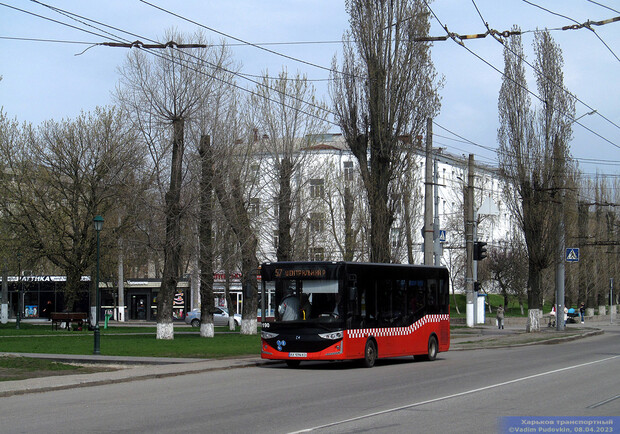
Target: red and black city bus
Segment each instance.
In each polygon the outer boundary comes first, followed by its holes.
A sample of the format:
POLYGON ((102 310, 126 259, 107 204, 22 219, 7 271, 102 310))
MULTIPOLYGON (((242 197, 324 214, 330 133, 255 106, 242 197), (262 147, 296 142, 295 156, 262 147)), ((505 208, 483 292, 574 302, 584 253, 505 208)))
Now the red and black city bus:
POLYGON ((405 356, 411 355, 434 360, 438 352, 448 351, 450 344, 449 296, 449 276, 446 267, 391 264, 340 262, 278 262, 263 264, 261 268, 262 291, 261 308, 263 313, 269 299, 275 308, 273 319, 262 318, 261 357, 265 359, 285 360, 289 366, 295 367, 304 360, 341 360, 362 359, 366 367, 373 367, 377 358, 405 356))

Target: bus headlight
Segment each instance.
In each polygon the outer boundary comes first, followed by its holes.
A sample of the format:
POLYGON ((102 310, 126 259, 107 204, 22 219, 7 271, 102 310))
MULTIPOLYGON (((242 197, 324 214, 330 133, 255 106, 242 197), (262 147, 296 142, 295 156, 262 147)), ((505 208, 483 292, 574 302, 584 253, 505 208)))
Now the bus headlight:
POLYGON ((320 337, 324 339, 335 340, 342 339, 343 337, 343 331, 337 331, 335 332, 331 332, 327 333, 319 334, 319 338, 320 337))
POLYGON ((261 338, 266 339, 271 339, 277 337, 278 335, 279 334, 265 331, 261 331, 261 338))

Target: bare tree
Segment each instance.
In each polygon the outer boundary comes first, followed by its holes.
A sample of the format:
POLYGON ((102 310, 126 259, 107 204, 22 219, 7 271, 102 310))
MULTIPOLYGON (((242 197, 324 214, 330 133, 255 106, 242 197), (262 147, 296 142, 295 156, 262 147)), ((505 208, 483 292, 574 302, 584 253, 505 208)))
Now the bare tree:
MULTIPOLYGON (((157 339, 174 339, 172 321, 172 304, 181 270, 181 221, 184 211, 181 200, 181 193, 183 182, 186 127, 195 122, 209 92, 209 88, 213 86, 224 51, 217 51, 207 48, 181 49, 171 46, 155 55, 139 50, 131 51, 124 66, 120 69, 121 79, 116 95, 119 102, 133 121, 154 159, 154 164, 161 174, 169 173, 169 181, 164 197, 165 238, 163 247, 164 253, 164 266, 161 286, 158 296, 157 339)), ((180 43, 186 38, 170 30, 165 38, 180 43)), ((201 43, 204 39, 201 34, 195 34, 192 42, 201 43)))
MULTIPOLYGON (((312 146, 326 130, 327 106, 316 98, 314 86, 309 83, 306 77, 298 73, 290 77, 285 69, 277 77, 273 79, 266 74, 252 95, 250 106, 253 112, 252 121, 255 125, 257 136, 263 131, 261 141, 264 150, 268 155, 273 168, 277 213, 278 241, 276 254, 278 261, 288 261, 294 258, 292 234, 294 203, 299 194, 300 183, 295 183, 293 177, 307 160, 307 154, 301 150, 312 146)), ((271 173, 267 169, 262 173, 271 173)), ((252 140, 260 139, 254 136, 252 140)))
MULTIPOLYGON (((534 48, 536 54, 537 86, 540 97, 545 103, 538 111, 532 108, 525 75, 523 48, 520 35, 513 36, 506 43, 504 51, 505 69, 498 103, 500 126, 498 133, 500 168, 507 182, 507 202, 524 234, 528 253, 528 308, 536 311, 542 307, 543 288, 541 279, 543 270, 553 264, 557 254, 557 221, 554 217, 555 208, 552 204, 559 200, 559 192, 564 188, 563 179, 558 179, 558 166, 568 159, 568 143, 571 137, 571 125, 574 113, 574 101, 563 85, 561 49, 554 43, 547 30, 536 34, 534 48)), ((529 324, 528 330, 537 330, 536 324, 529 324)))
POLYGON ((143 163, 143 154, 128 123, 114 109, 96 109, 93 113, 83 114, 76 119, 60 122, 48 121, 36 130, 25 124, 20 131, 15 123, 8 123, 0 113, 0 153, 3 164, 0 207, 2 218, 32 261, 48 261, 67 275, 67 282, 64 292, 66 309, 72 310, 79 295, 81 277, 94 263, 96 246, 92 220, 96 214, 103 215, 110 223, 102 234, 104 245, 134 224, 133 215, 117 215, 117 204, 129 205, 140 188, 135 186, 143 163), (13 131, 8 136, 6 128, 13 131))
POLYGON ((522 315, 524 312, 524 304, 527 294, 526 288, 527 282, 527 253, 524 245, 521 239, 517 236, 513 236, 511 240, 502 246, 495 247, 489 250, 488 260, 482 263, 479 269, 479 274, 484 275, 486 269, 498 286, 500 292, 504 299, 504 305, 507 306, 510 296, 516 298, 520 306, 522 315))
POLYGON ((245 200, 245 193, 242 174, 253 151, 246 148, 240 152, 237 147, 224 144, 220 144, 219 151, 228 155, 219 157, 220 164, 214 168, 214 189, 224 215, 237 239, 241 256, 241 264, 242 286, 244 298, 241 329, 241 334, 257 334, 257 300, 258 294, 257 279, 258 261, 257 254, 258 240, 251 221, 248 201, 245 200))
POLYGON ((428 10, 422 0, 379 0, 370 2, 362 0, 347 0, 346 5, 350 18, 350 30, 345 33, 342 72, 335 72, 340 69, 336 58, 333 63, 332 84, 330 89, 336 113, 335 117, 352 152, 358 161, 369 204, 370 219, 371 260, 377 262, 389 262, 391 257, 389 239, 390 229, 394 220, 394 210, 389 207, 390 184, 393 180, 395 163, 400 160, 402 150, 398 145, 398 138, 404 135, 417 136, 422 130, 427 118, 434 116, 439 111, 438 85, 435 81, 436 74, 430 56, 430 44, 414 41, 419 37, 427 35, 430 27, 428 10))

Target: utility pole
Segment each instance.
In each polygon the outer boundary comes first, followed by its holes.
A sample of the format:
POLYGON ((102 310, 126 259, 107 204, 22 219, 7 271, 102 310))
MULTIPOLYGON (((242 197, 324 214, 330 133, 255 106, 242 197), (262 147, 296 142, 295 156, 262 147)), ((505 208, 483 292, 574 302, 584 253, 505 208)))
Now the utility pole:
POLYGON ((8 323, 8 274, 7 265, 5 260, 3 265, 2 280, 2 299, 0 311, 0 321, 3 325, 8 323))
POLYGON ((434 171, 433 179, 434 187, 434 209, 433 230, 433 234, 434 266, 439 266, 442 264, 440 263, 442 252, 442 246, 439 240, 440 229, 439 218, 439 202, 438 189, 439 185, 438 172, 438 163, 437 158, 434 158, 434 165, 433 163, 434 171))
POLYGON ((433 239, 434 235, 433 222, 433 209, 432 196, 433 192, 432 169, 432 119, 428 117, 427 122, 426 153, 425 166, 425 198, 424 202, 425 206, 424 215, 424 265, 433 265, 433 239))
POLYGON ((119 244, 118 272, 118 292, 117 305, 118 309, 117 316, 119 322, 125 322, 125 310, 124 287, 124 262, 123 239, 119 237, 118 245, 119 244))
POLYGON ((565 328, 564 320, 565 290, 565 239, 564 198, 564 153, 560 146, 558 137, 556 136, 554 142, 554 146, 553 151, 556 164, 554 180, 554 188, 558 202, 557 206, 558 224, 557 246, 555 274, 556 284, 556 329, 562 332, 565 328))
POLYGON ((475 310, 476 302, 474 295, 474 266, 473 262, 474 234, 474 155, 469 153, 468 168, 468 184, 465 190, 465 213, 466 217, 465 226, 466 256, 466 277, 465 281, 466 287, 466 303, 467 326, 474 327, 476 320, 475 310))

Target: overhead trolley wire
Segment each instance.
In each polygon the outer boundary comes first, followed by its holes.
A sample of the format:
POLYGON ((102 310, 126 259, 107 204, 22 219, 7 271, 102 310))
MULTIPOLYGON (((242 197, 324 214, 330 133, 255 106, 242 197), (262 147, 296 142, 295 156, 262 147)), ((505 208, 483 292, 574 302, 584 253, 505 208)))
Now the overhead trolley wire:
POLYGON ((138 0, 141 2, 149 6, 188 22, 225 37, 234 40, 243 44, 248 45, 278 56, 297 62, 333 73, 345 74, 339 71, 336 71, 330 68, 284 54, 250 42, 223 32, 173 12, 149 2, 145 0, 138 0))
MULTIPOLYGON (((504 77, 508 78, 505 73, 485 59, 466 46, 461 40, 457 40, 457 35, 449 31, 447 25, 444 25, 437 15, 432 9, 426 0, 423 0, 427 6, 432 15, 451 38, 462 47, 504 77)), ((556 108, 556 111, 566 117, 573 120, 573 122, 581 126, 593 134, 607 142, 615 147, 620 149, 620 145, 616 144, 590 128, 570 116, 566 113, 561 111, 556 108)), ((518 83, 514 82, 538 100, 544 103, 544 100, 539 95, 518 83)))
MULTIPOLYGON (((37 0, 30 0, 33 2, 57 12, 69 18, 108 34, 111 38, 122 42, 107 42, 96 44, 105 46, 118 47, 138 48, 163 59, 164 57, 150 50, 162 48, 168 48, 177 49, 183 46, 193 48, 206 48, 208 45, 198 44, 178 44, 173 41, 162 44, 150 39, 104 23, 64 10, 48 5, 37 0), (104 26, 113 30, 152 42, 151 44, 145 44, 139 41, 133 42, 81 21, 80 20, 87 20, 100 26, 104 26)), ((285 93, 264 84, 248 78, 237 72, 228 70, 217 65, 205 62, 216 68, 249 81, 254 84, 277 92, 327 113, 333 115, 330 110, 285 93)), ((93 32, 40 15, 31 13, 27 11, 19 10, 78 30, 93 34, 93 32)), ((284 103, 285 107, 295 110, 310 116, 315 117, 332 125, 337 126, 337 124, 326 118, 320 117, 284 103)), ((255 92, 233 83, 225 82, 230 84, 234 87, 259 97, 265 98, 269 101, 280 104, 282 103, 271 99, 255 92)), ((219 81, 224 81, 221 78, 210 75, 204 71, 203 72, 193 68, 194 72, 201 73, 219 81)), ((190 53, 188 55, 198 60, 202 60, 190 53)))
MULTIPOLYGON (((150 44, 144 44, 139 41, 130 42, 125 39, 126 42, 108 42, 96 44, 96 45, 133 47, 144 49, 155 56, 156 54, 149 50, 151 48, 175 48, 180 45, 171 41, 165 44, 156 43, 150 44)), ((420 38, 421 41, 434 40, 446 40, 449 38, 456 41, 455 37, 461 39, 475 39, 489 34, 494 35, 499 35, 504 36, 505 32, 499 32, 490 30, 487 25, 489 30, 486 34, 470 35, 456 35, 448 32, 447 27, 442 25, 448 34, 442 37, 438 37, 420 38)), ((161 10, 205 28, 224 35, 225 36, 235 40, 240 41, 240 44, 254 46, 260 49, 259 45, 267 45, 267 43, 263 44, 253 44, 231 36, 222 33, 215 30, 194 22, 174 13, 168 11, 143 0, 139 0, 144 3, 161 10)), ((102 36, 96 33, 49 18, 13 7, 2 3, 0 5, 6 6, 20 11, 64 25, 72 28, 102 37, 102 36)), ((470 143, 492 152, 498 152, 495 149, 483 146, 462 137, 436 123, 437 126, 459 137, 467 143, 470 143)), ((87 18, 81 17, 82 18, 127 34, 138 37, 141 36, 92 20, 87 18)), ((620 16, 617 19, 605 20, 605 22, 595 22, 595 24, 600 25, 620 20, 620 16)), ((31 40, 49 42, 62 42, 64 41, 43 40, 20 38, 15 38, 14 39, 31 40)), ((503 73, 476 54, 468 50, 473 54, 495 69, 503 75, 503 73)), ((258 96, 256 93, 234 84, 232 85, 242 90, 258 96)), ((96 29, 98 30, 107 33, 115 39, 119 39, 122 41, 123 39, 116 35, 114 35, 101 29, 96 29)), ((58 9, 47 5, 46 5, 36 0, 31 0, 34 2, 54 10, 58 9)), ((250 74, 236 73, 230 70, 229 72, 247 79, 245 76, 250 74)), ((69 43, 89 44, 87 42, 65 41, 69 43)), ((312 64, 312 66, 318 66, 322 69, 332 71, 331 69, 312 64)), ((197 44, 185 44, 185 46, 197 47, 197 44)), ((441 22, 432 10, 431 11, 437 20, 441 25, 441 22)), ((320 118, 336 126, 338 125, 326 119, 320 118)), ((282 56, 301 61, 302 60, 294 58, 284 55, 282 56)), ((80 16, 69 12, 63 12, 77 16, 80 16)), ((264 85, 261 83, 257 83, 248 79, 250 81, 260 85, 264 85)), ((220 80, 221 82, 221 79, 217 77, 211 77, 220 80)), ((289 107, 295 110, 300 110, 293 107, 289 107)), ((272 43, 275 44, 286 44, 284 43, 272 43)), ((280 55, 280 53, 272 52, 275 54, 280 55)), ((580 102, 589 107, 589 106, 581 101, 580 102)), ((588 128, 584 126, 587 130, 592 131, 588 128)), ((599 135, 602 139, 608 140, 599 135)), ((3 39, 13 39, 13 38, 5 38, 3 39)), ((537 95, 532 94, 539 99, 537 95)), ((614 163, 606 163, 610 165, 614 163)), ((199 72, 204 73, 204 70, 199 72)), ((597 133, 593 132, 594 134, 598 135, 597 133)), ((611 143, 615 146, 618 145, 611 143)), ((89 24, 83 23, 83 24, 87 25, 89 24)), ((303 43, 302 41, 297 43, 303 43)), ((463 45, 461 41, 460 45, 463 45)), ((272 51, 271 49, 266 51, 272 51)), ((303 61, 302 61, 304 63, 308 63, 303 61)))
POLYGON ((616 59, 616 60, 620 62, 620 59, 604 40, 598 34, 591 26, 594 25, 598 26, 618 21, 620 20, 620 16, 610 20, 606 20, 598 22, 588 21, 582 24, 575 20, 567 16, 557 13, 539 5, 528 0, 521 0, 525 3, 530 5, 541 9, 549 13, 566 19, 577 24, 570 26, 566 26, 562 28, 563 30, 574 29, 586 28, 594 33, 601 42, 612 54, 616 59))
POLYGON ((620 14, 620 11, 614 9, 610 7, 597 2, 592 0, 586 0, 589 2, 597 5, 612 11, 620 14))

